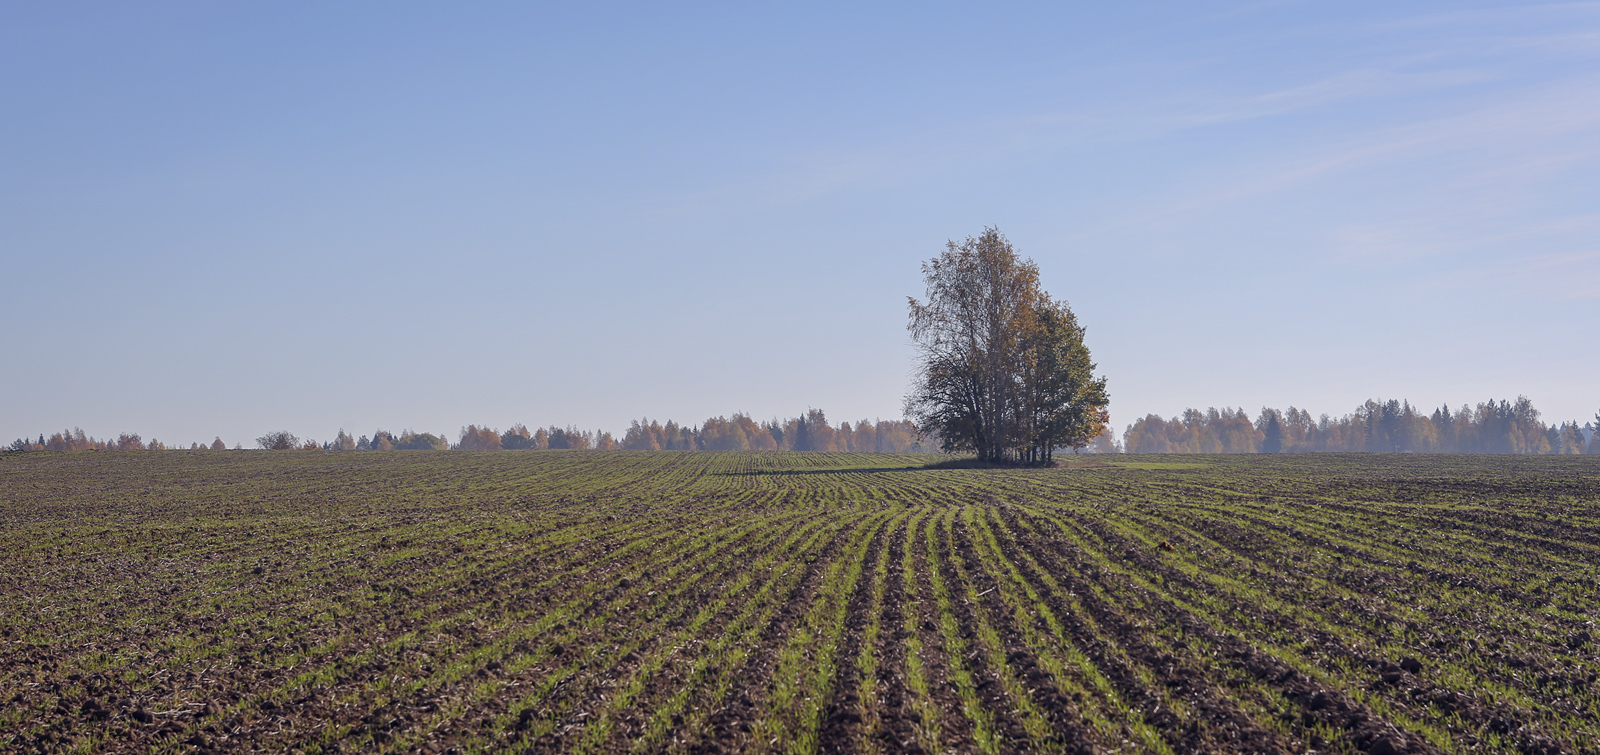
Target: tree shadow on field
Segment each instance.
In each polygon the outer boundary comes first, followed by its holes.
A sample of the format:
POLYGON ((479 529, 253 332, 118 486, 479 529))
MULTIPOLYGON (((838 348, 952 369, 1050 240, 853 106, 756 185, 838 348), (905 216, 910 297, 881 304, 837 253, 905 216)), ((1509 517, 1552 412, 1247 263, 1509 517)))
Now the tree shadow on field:
POLYGON ((714 473, 715 476, 749 477, 764 476, 786 476, 831 475, 859 473, 917 472, 957 470, 985 470, 1022 471, 1052 469, 1071 469, 1109 466, 1102 461, 1085 459, 1057 460, 1050 466, 1018 464, 1001 464, 985 462, 969 456, 921 465, 885 467, 844 467, 805 469, 777 469, 714 473))

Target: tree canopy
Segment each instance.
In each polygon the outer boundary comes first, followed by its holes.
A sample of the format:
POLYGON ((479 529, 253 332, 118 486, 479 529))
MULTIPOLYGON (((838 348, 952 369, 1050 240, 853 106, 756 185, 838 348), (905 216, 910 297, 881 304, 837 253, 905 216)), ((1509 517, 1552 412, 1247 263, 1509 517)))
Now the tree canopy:
POLYGON ((266 450, 292 450, 300 447, 300 439, 292 433, 285 431, 275 431, 264 434, 256 439, 259 447, 266 450))
POLYGON ((948 243, 945 252, 923 264, 927 302, 909 298, 910 320, 908 327, 918 347, 917 377, 905 410, 926 431, 938 434, 946 450, 972 450, 983 461, 1049 463, 1055 448, 1081 448, 1100 435, 1107 420, 1106 378, 1093 376, 1095 366, 1083 341, 1084 330, 1066 302, 1052 299, 1041 287, 1036 263, 1017 256, 1009 241, 995 228, 986 228, 979 237, 948 243))
POLYGON ((1600 440, 1600 415, 1594 425, 1581 426, 1575 421, 1546 425, 1530 399, 1520 395, 1515 401, 1491 400, 1472 406, 1464 405, 1453 413, 1447 405, 1428 413, 1403 400, 1367 401, 1339 419, 1323 414, 1318 420, 1307 411, 1291 406, 1285 410, 1264 407, 1253 425, 1244 409, 1189 409, 1169 420, 1152 413, 1128 426, 1123 439, 1128 453, 1423 452, 1427 453, 1570 454, 1594 453, 1600 440))

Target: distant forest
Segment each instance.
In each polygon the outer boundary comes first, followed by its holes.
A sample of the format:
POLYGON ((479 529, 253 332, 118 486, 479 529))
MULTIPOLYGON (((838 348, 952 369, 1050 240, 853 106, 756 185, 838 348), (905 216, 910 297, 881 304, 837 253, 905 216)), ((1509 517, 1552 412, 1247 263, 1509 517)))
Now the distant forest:
MULTIPOLYGON (((519 423, 502 432, 487 426, 468 425, 461 430, 458 441, 452 444, 441 434, 377 430, 371 435, 351 436, 341 429, 333 440, 321 443, 283 431, 268 433, 256 439, 256 447, 269 450, 527 450, 550 449, 601 450, 775 450, 898 453, 937 451, 938 443, 922 434, 912 422, 901 420, 857 421, 831 425, 822 410, 814 409, 799 417, 759 422, 742 413, 708 419, 697 426, 643 419, 634 421, 619 441, 609 432, 556 427, 530 429, 519 423)), ((157 440, 144 441, 139 434, 123 434, 114 439, 96 439, 75 428, 33 440, 19 439, 5 448, 9 451, 130 450, 224 450, 228 447, 219 437, 209 444, 193 443, 188 446, 169 446, 157 440)))
POLYGON ((465 450, 532 449, 663 450, 774 450, 903 453, 935 450, 936 445, 920 433, 912 422, 898 420, 844 422, 832 427, 823 411, 813 409, 800 417, 759 422, 742 413, 710 418, 695 426, 646 419, 634 420, 619 441, 609 432, 552 427, 530 431, 520 423, 501 433, 487 427, 466 426, 454 448, 465 450))
POLYGON ((1128 453, 1419 452, 1521 454, 1600 454, 1600 412, 1591 423, 1581 426, 1575 421, 1546 425, 1530 400, 1521 396, 1514 402, 1493 400, 1451 411, 1448 405, 1430 412, 1416 409, 1407 401, 1367 401, 1345 417, 1313 416, 1307 411, 1290 407, 1286 412, 1265 407, 1253 422, 1243 409, 1188 410, 1170 420, 1151 414, 1128 426, 1122 442, 1128 453))
MULTIPOLYGON (((1089 453, 1218 454, 1321 452, 1409 452, 1535 454, 1600 454, 1600 412, 1591 423, 1545 424, 1530 400, 1521 396, 1515 401, 1489 401, 1452 411, 1448 406, 1425 413, 1404 400, 1368 401, 1342 417, 1318 416, 1292 406, 1286 410, 1264 408, 1253 421, 1243 409, 1189 409, 1170 419, 1151 414, 1128 426, 1119 444, 1108 428, 1082 450, 1089 453)), ((319 442, 281 431, 257 437, 255 447, 273 450, 508 450, 531 449, 625 450, 776 450, 899 453, 938 451, 941 443, 908 420, 889 420, 830 423, 822 410, 811 410, 801 417, 759 422, 744 414, 710 418, 697 426, 635 419, 619 440, 610 432, 551 426, 532 430, 519 423, 501 432, 488 426, 467 425, 453 444, 443 434, 377 431, 356 437, 341 430, 333 441, 319 442)), ((229 447, 219 438, 208 444, 170 445, 125 433, 114 439, 94 439, 79 428, 12 442, 5 451, 132 450, 222 450, 229 447)))

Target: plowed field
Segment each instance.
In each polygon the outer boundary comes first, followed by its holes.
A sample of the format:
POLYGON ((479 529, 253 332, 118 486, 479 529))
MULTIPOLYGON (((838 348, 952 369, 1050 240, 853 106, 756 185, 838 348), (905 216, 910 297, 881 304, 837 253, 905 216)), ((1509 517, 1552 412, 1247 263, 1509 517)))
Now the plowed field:
POLYGON ((0 457, 0 751, 791 752, 1600 752, 1600 457, 1429 457, 1419 456, 1127 457, 1051 471, 923 468, 937 456, 563 452, 191 452, 28 454, 0 457))

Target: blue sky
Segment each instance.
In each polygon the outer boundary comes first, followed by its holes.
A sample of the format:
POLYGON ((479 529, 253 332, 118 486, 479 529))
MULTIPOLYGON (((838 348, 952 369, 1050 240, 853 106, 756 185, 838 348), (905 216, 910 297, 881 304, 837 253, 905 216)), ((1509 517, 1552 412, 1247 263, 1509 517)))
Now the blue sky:
POLYGON ((10 315, 0 333, 0 435, 7 439, 76 425, 97 436, 132 431, 180 444, 221 435, 230 445, 279 427, 317 439, 378 428, 455 433, 465 423, 573 424, 616 431, 640 415, 694 422, 714 414, 793 415, 816 405, 834 420, 898 416, 911 369, 904 297, 921 295, 919 264, 954 239, 997 225, 1078 313, 1111 391, 1114 424, 1194 406, 1296 406, 1339 415, 1367 397, 1404 397, 1427 407, 1528 394, 1551 421, 1593 417, 1600 394, 1600 4, 1258 2, 827 6, 426 6, 419 4, 10 4, 0 12, 0 300, 10 315))

